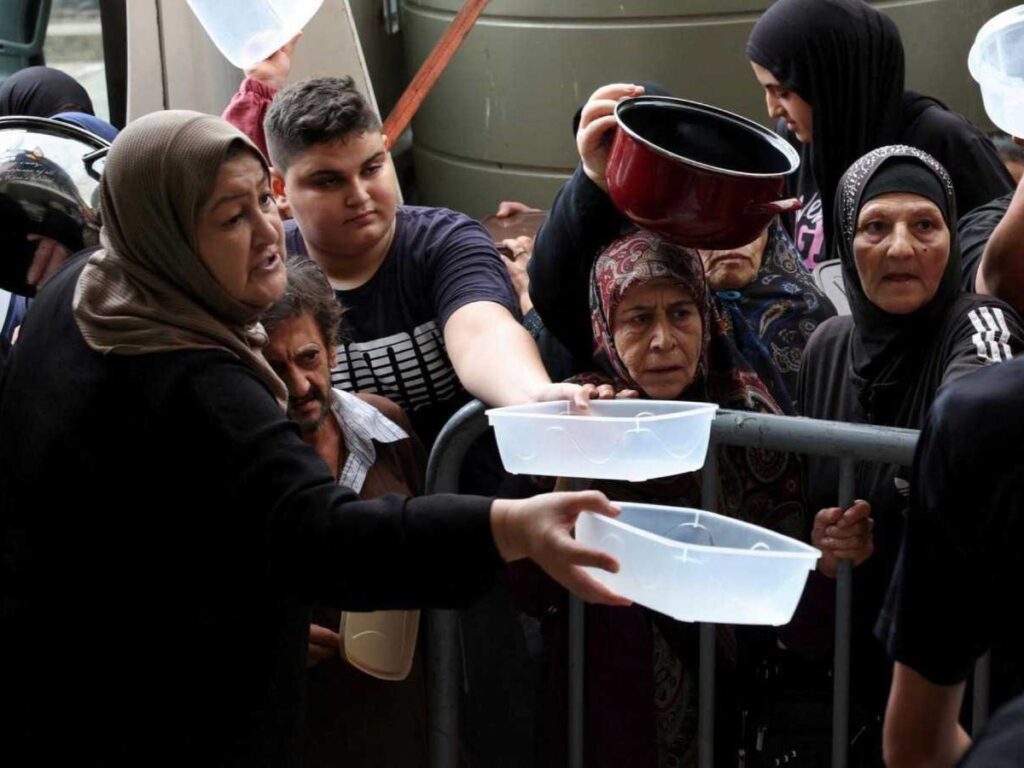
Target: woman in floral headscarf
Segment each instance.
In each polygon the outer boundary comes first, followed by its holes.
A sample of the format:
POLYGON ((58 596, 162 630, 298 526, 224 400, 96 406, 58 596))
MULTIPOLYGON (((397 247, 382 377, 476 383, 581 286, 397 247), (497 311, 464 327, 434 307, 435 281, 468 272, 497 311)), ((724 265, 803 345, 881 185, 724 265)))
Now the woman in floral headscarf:
MULTIPOLYGON (((782 414, 780 405, 743 355, 710 296, 700 255, 641 229, 616 240, 596 259, 591 273, 590 302, 596 372, 579 377, 588 383, 612 383, 617 390, 634 390, 642 397, 714 402, 728 408, 761 413, 782 414)), ((610 611, 587 609, 587 698, 597 704, 588 710, 587 765, 688 765, 696 754, 696 628, 637 607, 610 611)), ((720 512, 800 538, 806 537, 811 527, 801 499, 800 466, 793 455, 726 446, 718 448, 720 512)), ((616 500, 700 507, 700 472, 636 483, 602 481, 594 485, 616 500)), ((735 633, 721 627, 718 643, 726 662, 718 666, 726 675, 738 656, 735 633)), ((558 621, 547 621, 552 658, 559 664, 562 626, 558 621)), ((736 718, 719 718, 718 737, 730 739, 729 726, 736 718)), ((864 520, 850 528, 850 537, 866 537, 868 522, 864 520)), ((718 686, 720 705, 729 708, 726 691, 735 692, 735 685, 718 686)), ((550 697, 553 718, 561 718, 562 703, 556 694, 550 697)), ((739 651, 755 653, 744 639, 739 651)), ((554 738, 551 745, 557 749, 562 739, 554 738)))

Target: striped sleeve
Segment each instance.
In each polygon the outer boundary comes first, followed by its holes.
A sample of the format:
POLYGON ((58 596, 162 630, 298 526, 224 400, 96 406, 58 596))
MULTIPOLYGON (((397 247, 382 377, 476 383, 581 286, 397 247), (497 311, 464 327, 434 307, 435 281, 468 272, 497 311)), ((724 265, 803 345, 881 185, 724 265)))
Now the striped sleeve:
POLYGON ((940 389, 965 375, 990 365, 1006 362, 1024 353, 1024 327, 1016 313, 1009 306, 995 300, 975 303, 965 308, 962 315, 955 322, 946 351, 946 356, 940 389))

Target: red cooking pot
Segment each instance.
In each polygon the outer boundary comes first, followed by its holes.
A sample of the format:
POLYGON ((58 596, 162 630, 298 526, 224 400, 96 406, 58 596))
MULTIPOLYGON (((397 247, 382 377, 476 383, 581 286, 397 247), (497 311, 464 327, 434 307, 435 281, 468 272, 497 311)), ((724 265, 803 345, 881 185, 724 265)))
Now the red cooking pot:
POLYGON ((737 248, 754 240, 776 214, 798 210, 802 204, 795 198, 783 199, 785 178, 799 168, 799 155, 785 140, 755 122, 719 108, 678 98, 655 96, 642 96, 621 100, 614 109, 618 125, 606 171, 608 192, 616 207, 639 226, 655 231, 684 246, 712 249, 737 248))

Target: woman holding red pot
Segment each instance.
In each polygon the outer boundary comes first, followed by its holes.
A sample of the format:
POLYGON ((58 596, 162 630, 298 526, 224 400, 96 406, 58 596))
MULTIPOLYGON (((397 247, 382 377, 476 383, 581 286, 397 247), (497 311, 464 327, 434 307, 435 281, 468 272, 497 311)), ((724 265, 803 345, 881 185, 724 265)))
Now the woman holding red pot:
POLYGON ((804 262, 809 266, 834 257, 835 236, 830 222, 838 180, 852 163, 871 149, 892 144, 905 144, 927 151, 949 170, 955 186, 958 211, 967 212, 1011 191, 1014 185, 991 142, 979 129, 935 99, 904 89, 904 49, 895 23, 863 0, 778 0, 760 17, 745 47, 757 80, 764 87, 768 115, 779 121, 778 131, 800 151, 801 167, 789 180, 789 192, 804 201, 803 208, 787 218, 787 225, 804 262))
MULTIPOLYGON (((549 217, 538 234, 529 267, 531 300, 546 326, 571 352, 576 371, 589 370, 593 346, 588 300, 589 272, 600 250, 636 226, 612 204, 605 175, 616 125, 615 106, 620 100, 644 94, 663 95, 667 92, 655 83, 641 85, 613 84, 598 88, 577 115, 575 127, 581 165, 555 198, 549 217)), ((792 398, 803 347, 818 324, 835 314, 835 309, 802 265, 788 235, 775 219, 751 243, 729 250, 700 250, 718 312, 726 319, 728 330, 742 354, 768 387, 784 413, 793 413, 792 398)))

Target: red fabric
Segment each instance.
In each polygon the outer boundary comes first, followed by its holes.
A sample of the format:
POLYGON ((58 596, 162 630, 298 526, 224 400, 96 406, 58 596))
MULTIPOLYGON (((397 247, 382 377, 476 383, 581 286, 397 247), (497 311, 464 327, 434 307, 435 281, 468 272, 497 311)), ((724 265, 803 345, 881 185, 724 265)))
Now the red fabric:
POLYGON ((265 114, 277 90, 260 81, 246 77, 222 114, 222 118, 246 134, 258 147, 265 157, 269 158, 263 124, 265 114))

